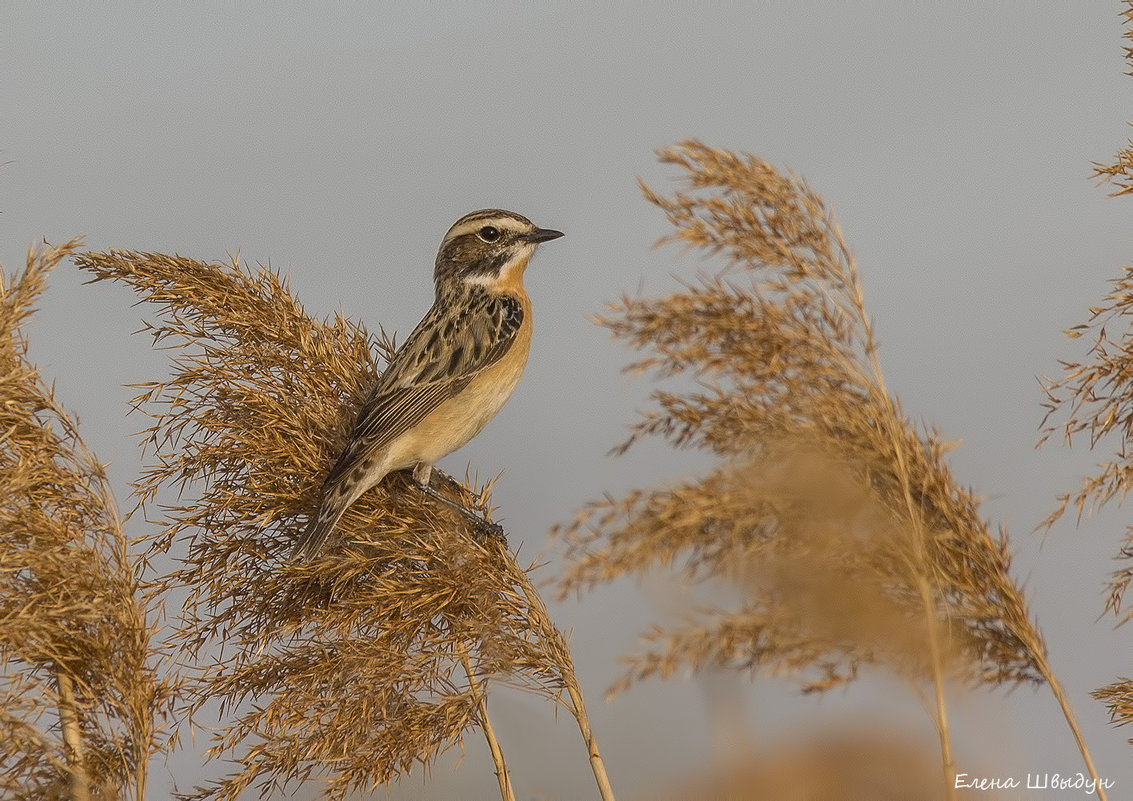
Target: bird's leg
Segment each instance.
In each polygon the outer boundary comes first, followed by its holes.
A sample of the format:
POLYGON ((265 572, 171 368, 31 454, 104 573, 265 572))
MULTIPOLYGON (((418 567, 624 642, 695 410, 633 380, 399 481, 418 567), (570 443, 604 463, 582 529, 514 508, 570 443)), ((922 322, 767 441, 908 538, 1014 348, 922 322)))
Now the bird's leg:
MULTIPOLYGON (((472 523, 480 532, 499 538, 504 538, 504 529, 498 524, 489 522, 463 506, 445 497, 432 486, 432 464, 420 463, 413 469, 413 477, 422 492, 452 509, 460 514, 472 523)), ((444 480, 464 491, 463 486, 450 477, 438 470, 438 475, 444 480)))

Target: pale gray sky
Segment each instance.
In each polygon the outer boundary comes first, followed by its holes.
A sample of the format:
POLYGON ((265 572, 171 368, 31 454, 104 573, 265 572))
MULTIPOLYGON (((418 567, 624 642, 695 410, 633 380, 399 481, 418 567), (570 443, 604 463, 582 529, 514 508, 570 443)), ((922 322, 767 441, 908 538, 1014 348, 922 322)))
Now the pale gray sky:
MULTIPOLYGON (((667 186, 651 151, 685 136, 752 153, 801 173, 835 207, 859 262, 890 385, 907 410, 964 443, 950 458, 958 476, 988 499, 984 512, 1013 533, 1015 563, 1103 774, 1120 782, 1110 798, 1133 797, 1129 733, 1112 729, 1089 691, 1131 671, 1130 633, 1100 619, 1102 592, 1128 511, 1058 528, 1043 542, 1031 529, 1101 456, 1049 447, 1035 452, 1041 396, 1036 378, 1083 351, 1059 332, 1081 320, 1131 253, 1133 200, 1111 199, 1088 178, 1091 161, 1108 159, 1128 138, 1133 84, 1125 74, 1118 3, 911 3, 343 4, 305 7, 258 4, 0 4, 0 162, 0 262, 15 270, 30 244, 84 235, 89 248, 150 249, 215 260, 232 251, 283 269, 311 313, 343 312, 405 334, 431 303, 431 265, 443 231, 469 209, 502 205, 568 235, 543 249, 527 276, 538 325, 528 373, 509 406, 479 438, 442 464, 460 474, 469 460, 482 476, 504 471, 494 497, 525 557, 547 548, 547 530, 589 498, 678 475, 694 463, 652 446, 617 461, 607 457, 652 386, 618 374, 630 355, 586 319, 625 291, 665 292, 702 264, 675 251, 649 249, 666 225, 636 190, 637 175, 667 186)), ((713 746, 702 684, 681 680, 645 684, 606 707, 600 699, 639 630, 666 605, 656 590, 626 583, 553 609, 562 626, 574 626, 575 655, 613 782, 625 797, 702 763, 713 746)), ((58 269, 31 330, 33 356, 109 468, 123 506, 141 461, 132 434, 144 421, 125 417, 126 384, 162 374, 165 362, 135 331, 144 312, 120 286, 86 286, 70 266, 58 269)), ((1078 772, 1082 765, 1048 690, 953 696, 958 769, 995 776, 1078 772)), ((496 722, 521 797, 592 798, 592 781, 571 720, 533 699, 506 695, 495 703, 496 722)), ((746 728, 757 739, 886 706, 893 725, 932 739, 929 717, 907 707, 903 692, 880 680, 820 700, 796 698, 790 686, 763 680, 735 685, 749 705, 746 728)), ((484 748, 474 735, 462 765, 450 758, 392 791, 392 799, 498 797, 484 748)), ((154 769, 155 798, 176 779, 184 788, 201 774, 182 754, 154 769)))

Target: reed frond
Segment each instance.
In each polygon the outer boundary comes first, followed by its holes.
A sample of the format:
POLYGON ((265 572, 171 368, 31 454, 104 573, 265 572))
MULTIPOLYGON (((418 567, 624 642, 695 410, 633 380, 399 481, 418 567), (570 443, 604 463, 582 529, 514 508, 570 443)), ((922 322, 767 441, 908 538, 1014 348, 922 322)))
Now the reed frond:
MULTIPOLYGON (((1113 439, 1117 443, 1110 458, 1099 465, 1097 472, 1085 477, 1078 491, 1059 495, 1056 507, 1043 522, 1044 529, 1050 527, 1072 509, 1079 520, 1110 502, 1123 502, 1133 485, 1133 459, 1127 441, 1133 422, 1133 355, 1129 351, 1129 338, 1133 317, 1133 266, 1124 267, 1101 305, 1090 307, 1088 321, 1064 332, 1073 340, 1091 334, 1093 339, 1085 361, 1060 360, 1062 376, 1043 381, 1045 411, 1039 445, 1056 436, 1067 446, 1080 437, 1087 437, 1089 448, 1094 449, 1113 439)), ((1131 613, 1123 609, 1123 598, 1133 578, 1133 569, 1123 567, 1112 574, 1108 588, 1107 610, 1123 620, 1128 620, 1131 613)), ((1133 556, 1133 528, 1129 528, 1119 555, 1126 560, 1133 556)))
POLYGON ((102 464, 85 448, 77 427, 29 359, 24 327, 53 267, 79 247, 78 239, 29 253, 25 271, 8 280, 0 273, 0 665, 0 797, 13 799, 49 797, 53 793, 74 798, 144 797, 148 759, 161 748, 158 717, 169 708, 173 685, 157 676, 150 646, 152 633, 135 568, 102 464))
MULTIPOLYGON (((765 801, 769 799, 791 799, 795 801, 875 801, 879 799, 917 799, 921 801, 940 801, 947 797, 940 785, 938 770, 928 748, 875 729, 873 721, 864 721, 851 732, 841 729, 798 740, 783 738, 767 749, 732 755, 699 774, 652 788, 648 797, 657 801, 675 801, 687 799, 726 799, 730 801, 765 801)), ((995 801, 1006 797, 992 789, 958 793, 960 799, 995 801)))
MULTIPOLYGON (((478 537, 462 517, 422 495, 407 476, 393 475, 351 507, 340 525, 344 543, 305 563, 290 560, 293 542, 316 505, 321 484, 378 369, 370 345, 388 359, 393 343, 340 316, 321 321, 309 317, 277 272, 150 253, 114 251, 82 254, 76 262, 98 280, 121 281, 158 308, 159 321, 144 323, 155 344, 172 350, 172 376, 144 385, 134 403, 153 420, 143 437, 153 459, 136 488, 145 509, 162 511, 154 552, 175 549, 182 565, 160 578, 160 590, 187 594, 182 622, 172 644, 196 673, 189 713, 198 719, 206 703, 235 718, 220 722, 210 755, 235 758, 236 772, 197 791, 193 797, 231 799, 251 785, 265 792, 321 776, 324 796, 337 799, 395 780, 461 741, 464 731, 481 725, 488 682, 505 681, 558 700, 574 681, 564 638, 550 620, 527 574, 500 540, 478 537)), ((468 489, 449 481, 444 491, 457 503, 486 512, 490 504, 488 487, 468 489)))
MULTIPOLYGON (((1102 448, 1104 443, 1113 443, 1111 455, 1091 474, 1084 477, 1078 490, 1058 495, 1055 508, 1041 524, 1047 530, 1072 509, 1078 521, 1111 502, 1123 503, 1133 487, 1133 461, 1130 438, 1133 420, 1133 266, 1127 266, 1111 281, 1112 287, 1100 304, 1089 308, 1088 320, 1063 332, 1073 340, 1089 335, 1093 340, 1084 361, 1060 360, 1061 376, 1042 379, 1045 414, 1041 425, 1040 446, 1056 436, 1068 447, 1078 438, 1085 437, 1091 450, 1102 448)), ((1133 580, 1133 526, 1127 526, 1118 556, 1122 566, 1111 573, 1107 588, 1106 610, 1124 624, 1133 618, 1133 612, 1124 608, 1125 596, 1133 580)), ((1110 165, 1096 164, 1095 174, 1117 185, 1114 195, 1133 193, 1133 142, 1110 165)), ((1122 679, 1092 694, 1106 703, 1116 726, 1133 721, 1133 705, 1129 705, 1129 681, 1122 679)), ((1133 0, 1127 0, 1122 15, 1125 21, 1124 39, 1133 42, 1133 0)), ((1125 55, 1133 76, 1133 46, 1125 46, 1125 55)))
MULTIPOLYGON (((1133 679, 1126 677, 1119 677, 1117 681, 1093 692, 1092 696, 1097 700, 1102 701, 1110 712, 1111 722, 1118 726, 1129 725, 1133 720, 1133 679)), ((1133 737, 1128 742, 1133 746, 1133 737)))
MULTIPOLYGON (((1117 152, 1110 163, 1095 162, 1093 173, 1095 177, 1116 187, 1111 194, 1117 196, 1133 193, 1133 139, 1123 149, 1117 152)), ((1127 42, 1133 42, 1133 2, 1126 0, 1122 14, 1126 27, 1123 37, 1127 42)), ((1124 48, 1126 61, 1130 66, 1128 74, 1133 75, 1133 45, 1127 44, 1124 48)))
POLYGON ((646 198, 662 210, 676 230, 664 240, 723 257, 723 270, 699 276, 665 298, 624 298, 597 321, 644 355, 627 369, 664 379, 691 378, 691 389, 661 390, 618 452, 649 436, 716 454, 719 466, 702 478, 593 502, 563 529, 569 565, 559 585, 564 594, 659 566, 682 564, 690 581, 720 578, 744 591, 737 608, 695 614, 677 631, 654 630, 651 650, 632 659, 618 690, 645 676, 709 664, 797 675, 807 690, 822 690, 856 677, 864 663, 894 668, 911 681, 931 680, 946 772, 952 770, 943 689, 945 677, 990 684, 1053 682, 1043 640, 1012 577, 1006 532, 994 532, 980 514, 978 498, 955 480, 944 458, 949 445, 935 429, 918 430, 886 387, 855 264, 832 212, 806 182, 757 158, 686 141, 659 151, 660 160, 682 170, 683 186, 667 197, 642 184, 646 198))
MULTIPOLYGON (((681 291, 660 299, 625 298, 599 321, 634 348, 651 352, 629 367, 665 378, 685 373, 697 379, 693 392, 654 392, 656 407, 635 425, 622 451, 644 436, 659 435, 677 447, 699 447, 719 455, 722 465, 702 480, 592 503, 567 530, 571 566, 561 585, 568 592, 654 565, 684 559, 692 575, 718 575, 738 558, 757 572, 769 552, 800 553, 806 561, 830 549, 837 536, 846 540, 837 561, 862 562, 902 605, 917 594, 914 587, 921 576, 933 585, 933 612, 965 659, 954 667, 974 681, 1038 681, 1034 652, 1043 646, 1010 574, 1006 540, 979 517, 977 498, 954 480, 944 458, 948 445, 935 430, 917 431, 885 389, 876 366, 876 350, 853 261, 832 214, 802 179, 779 172, 766 163, 691 141, 660 151, 661 161, 683 168, 687 187, 666 198, 643 186, 647 198, 663 210, 677 231, 666 239, 725 256, 725 270, 686 284, 681 291)), ((771 602, 766 611, 776 618, 790 597, 771 602)))

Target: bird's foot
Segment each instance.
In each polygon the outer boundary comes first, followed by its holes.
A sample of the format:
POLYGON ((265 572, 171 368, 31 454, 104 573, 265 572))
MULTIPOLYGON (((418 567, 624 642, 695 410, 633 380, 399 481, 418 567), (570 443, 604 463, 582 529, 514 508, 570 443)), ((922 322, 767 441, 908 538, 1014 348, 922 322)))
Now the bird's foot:
MULTIPOLYGON (((415 472, 414 477, 419 488, 422 492, 455 511, 471 523, 481 535, 493 537, 506 543, 506 537, 503 527, 498 524, 487 520, 458 503, 444 496, 432 486, 433 477, 425 481, 420 480, 415 472)), ((438 470, 433 470, 433 476, 439 476, 441 480, 454 485, 462 491, 467 491, 461 484, 438 470)))

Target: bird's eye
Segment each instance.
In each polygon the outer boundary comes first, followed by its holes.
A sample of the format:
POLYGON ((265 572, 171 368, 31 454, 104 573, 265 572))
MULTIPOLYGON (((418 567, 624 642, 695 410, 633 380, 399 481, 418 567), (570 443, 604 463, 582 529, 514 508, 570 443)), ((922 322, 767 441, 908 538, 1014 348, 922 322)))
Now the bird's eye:
POLYGON ((501 234, 498 228, 491 226, 484 226, 479 230, 478 235, 481 240, 490 243, 496 242, 500 238, 501 234))

